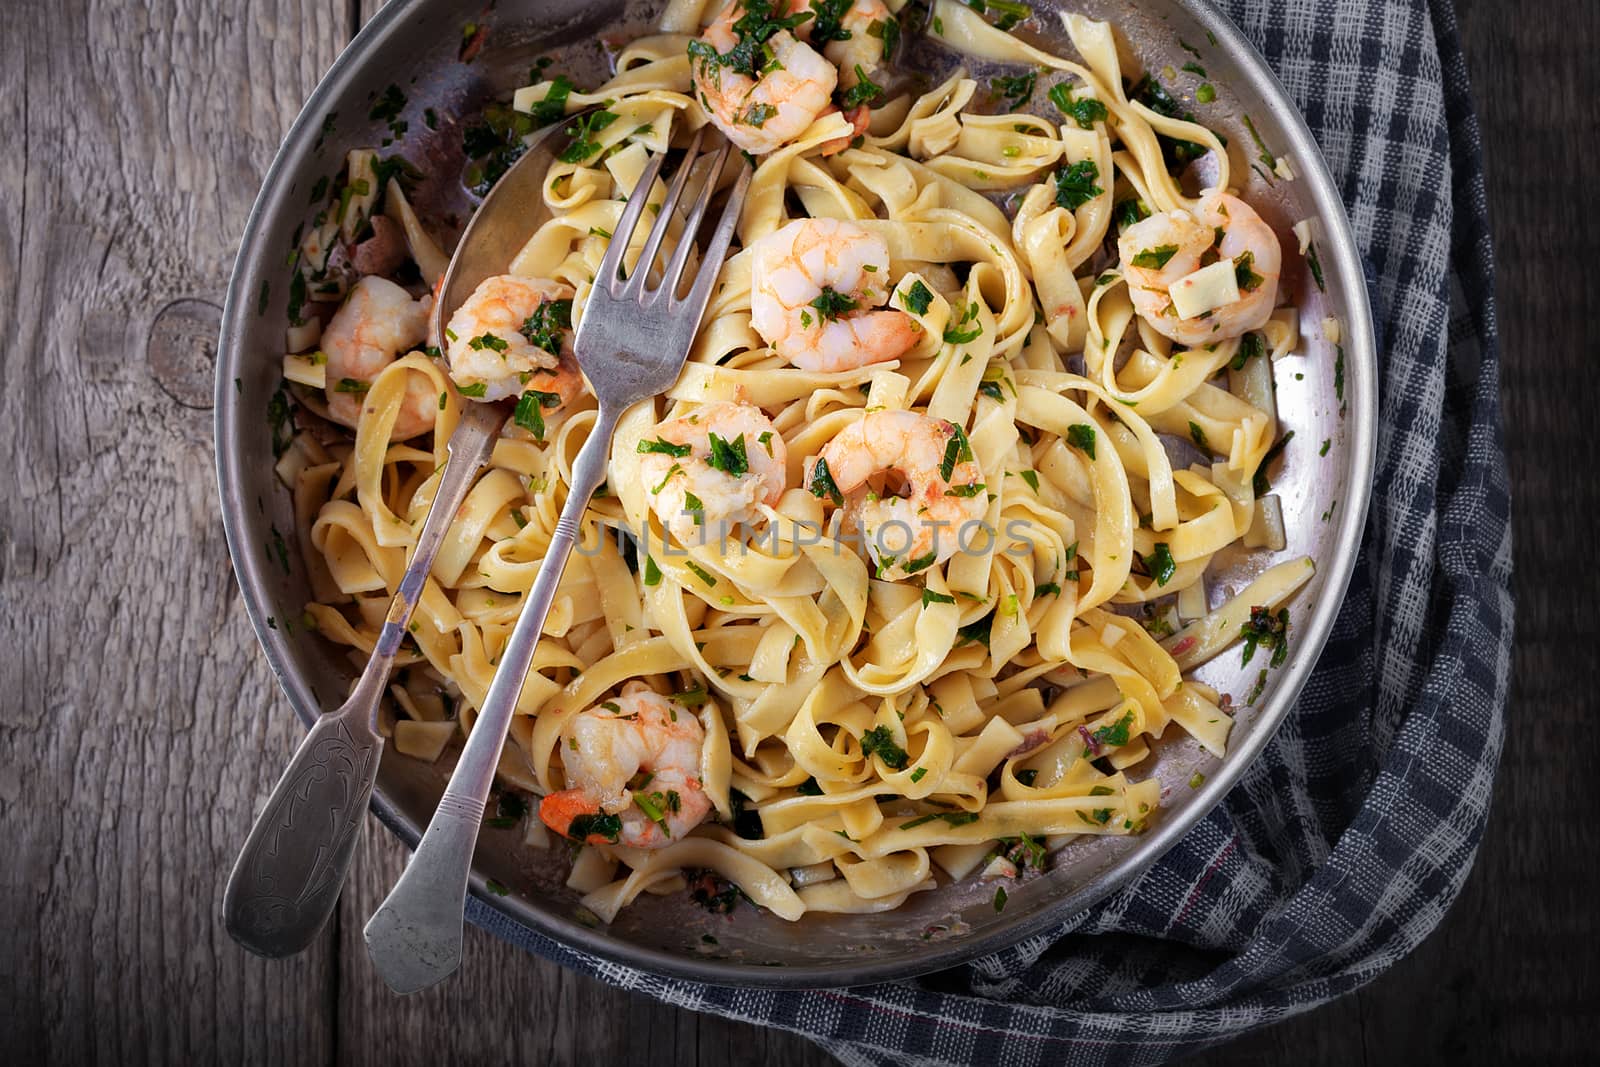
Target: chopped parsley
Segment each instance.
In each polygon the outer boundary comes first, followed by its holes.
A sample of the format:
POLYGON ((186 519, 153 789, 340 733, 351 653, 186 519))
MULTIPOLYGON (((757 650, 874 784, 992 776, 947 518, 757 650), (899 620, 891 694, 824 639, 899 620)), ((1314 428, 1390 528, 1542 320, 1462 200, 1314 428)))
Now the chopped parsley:
MULTIPOLYGON (((1195 122, 1195 116, 1181 107, 1166 89, 1151 76, 1145 75, 1128 94, 1131 98, 1160 115, 1182 121, 1195 122)), ((1209 150, 1204 144, 1158 135, 1158 139, 1169 171, 1179 171, 1209 150)))
POLYGON ((1096 122, 1105 122, 1110 115, 1105 104, 1094 97, 1076 98, 1073 93, 1073 87, 1065 83, 1059 83, 1050 88, 1048 96, 1052 103, 1066 116, 1073 119, 1080 129, 1092 130, 1096 122))
POLYGON ((1196 89, 1196 101, 1202 104, 1208 104, 1214 101, 1216 96, 1216 92, 1214 86, 1208 82, 1204 82, 1196 89))
POLYGON ((1266 452, 1256 470, 1252 482, 1253 493, 1258 498, 1265 496, 1270 490, 1270 481, 1267 471, 1268 466, 1279 455, 1294 436, 1295 431, 1290 430, 1277 440, 1266 452))
POLYGON ((717 579, 691 560, 685 560, 685 566, 702 581, 709 586, 714 587, 717 583, 717 579))
POLYGON ((958 639, 955 648, 967 643, 980 643, 987 647, 990 641, 993 613, 958 628, 957 633, 958 639))
POLYGON ((335 392, 355 394, 363 394, 369 391, 371 387, 370 383, 360 379, 344 377, 337 382, 334 387, 335 392))
POLYGON ((1232 370, 1242 370, 1250 359, 1264 354, 1265 350, 1264 341, 1260 334, 1251 331, 1241 337, 1235 354, 1229 365, 1232 370))
POLYGON ((1057 205, 1067 210, 1072 211, 1104 193, 1104 189, 1096 184, 1099 174, 1097 165, 1091 160, 1081 160, 1057 172, 1056 177, 1055 201, 1057 205))
POLYGON ((979 14, 990 12, 997 16, 992 23, 996 29, 1007 31, 1033 15, 1030 5, 1013 0, 964 0, 967 6, 979 14))
POLYGON ((955 466, 959 463, 971 462, 974 458, 969 442, 961 427, 951 423, 952 435, 947 443, 943 458, 939 469, 941 478, 948 483, 953 474, 955 466))
POLYGON ((922 604, 926 606, 937 603, 942 604, 956 604, 955 597, 947 594, 943 594, 930 589, 924 588, 921 595, 922 604))
POLYGON ((855 64, 854 69, 857 80, 856 84, 841 94, 841 105, 843 110, 849 110, 874 101, 883 95, 884 91, 882 87, 871 81, 860 64, 855 64))
POLYGON ((982 332, 981 323, 976 322, 978 311, 978 305, 976 301, 970 303, 959 321, 953 326, 947 326, 943 334, 943 342, 953 344, 966 344, 976 339, 982 332), (972 324, 970 329, 963 329, 968 323, 972 324))
POLYGON ((1030 488, 1036 493, 1038 492, 1039 480, 1037 472, 1031 469, 1024 469, 1017 473, 1030 488))
POLYGON ((1145 249, 1135 254, 1131 262, 1134 267, 1145 269, 1162 269, 1176 254, 1179 248, 1175 245, 1161 245, 1145 249))
POLYGON ((1096 449, 1097 433, 1093 426, 1086 424, 1073 424, 1068 427, 1067 440, 1070 445, 1081 450, 1092 460, 1096 459, 1096 449))
POLYGON ((480 381, 464 385, 458 386, 458 391, 462 396, 472 398, 482 398, 486 396, 487 390, 487 383, 480 381))
POLYGON ((867 32, 868 36, 882 40, 882 56, 886 62, 891 59, 900 36, 901 30, 898 19, 891 17, 886 20, 875 20, 868 25, 867 32))
POLYGON ((513 415, 513 420, 515 424, 533 434, 536 439, 543 440, 546 429, 541 409, 559 407, 562 399, 558 394, 536 390, 527 390, 522 394, 517 403, 513 415))
POLYGON ((856 309, 860 306, 857 301, 825 285, 818 297, 810 302, 810 306, 816 309, 824 321, 833 321, 845 313, 856 309))
POLYGON ((933 294, 923 282, 919 280, 914 282, 909 289, 902 291, 901 296, 901 302, 912 314, 922 315, 926 314, 930 307, 933 294))
POLYGON ((1281 609, 1274 615, 1268 607, 1253 606, 1248 621, 1241 627, 1241 635, 1244 640, 1241 665, 1247 667, 1259 646, 1273 649, 1268 666, 1276 668, 1285 661, 1288 650, 1288 632, 1289 613, 1287 608, 1281 609))
POLYGON ((1150 211, 1148 207, 1141 199, 1135 197, 1117 202, 1113 209, 1113 218, 1119 229, 1124 229, 1150 216, 1150 211))
POLYGON ((812 48, 821 51, 823 44, 834 41, 844 41, 852 38, 852 32, 842 26, 842 22, 855 0, 811 0, 810 7, 815 17, 809 33, 809 42, 812 48))
POLYGON ((1030 72, 1024 75, 996 77, 991 83, 993 89, 1007 105, 1007 111, 1013 112, 1018 110, 1028 102, 1036 87, 1037 72, 1030 72))
POLYGON ((832 477, 825 458, 819 457, 813 469, 809 490, 815 497, 831 499, 835 505, 843 505, 843 496, 832 477))
POLYGON ((567 129, 572 141, 560 154, 558 158, 565 163, 580 163, 599 150, 599 145, 594 137, 617 120, 618 114, 607 110, 602 110, 581 116, 567 129))
POLYGON ((1176 564, 1171 554, 1170 547, 1167 543, 1157 542, 1150 554, 1144 557, 1146 566, 1158 586, 1165 586, 1174 576, 1176 569, 1176 564))
POLYGON ((621 829, 621 816, 610 814, 598 813, 596 814, 580 814, 573 819, 565 832, 565 836, 580 841, 585 841, 592 836, 598 836, 612 843, 617 843, 621 829))
POLYGON ((1008 898, 1004 887, 999 885, 996 889, 993 901, 994 910, 998 913, 1003 911, 1006 905, 1008 898))
POLYGON ((1128 743, 1130 736, 1130 730, 1133 720, 1133 711, 1127 712, 1113 724, 1102 726, 1092 732, 1091 736, 1096 745, 1103 745, 1122 746, 1128 743))
POLYGON ((758 102, 751 105, 737 120, 740 123, 761 129, 767 119, 771 118, 776 112, 776 107, 772 105, 758 102))
POLYGON ((1191 439, 1198 448, 1209 451, 1209 446, 1207 437, 1203 429, 1195 422, 1191 420, 1187 423, 1191 439))
POLYGON ((559 122, 566 114, 566 99, 576 87, 566 79, 566 74, 558 74, 541 101, 528 112, 533 118, 534 125, 548 126, 553 122, 559 122))
POLYGON ((692 60, 705 64, 725 66, 753 78, 760 78, 776 61, 773 49, 766 43, 778 32, 791 30, 814 17, 815 11, 802 11, 785 17, 777 14, 788 6, 778 0, 748 0, 743 7, 743 14, 732 27, 739 40, 727 53, 719 53, 708 43, 698 39, 690 41, 687 50, 692 60))
POLYGON ((505 792, 500 795, 495 816, 486 820, 486 824, 494 828, 510 828, 527 814, 527 805, 521 796, 515 793, 505 792))
POLYGON ((1026 833, 1017 838, 1001 838, 997 843, 1003 847, 997 853, 1012 862, 1020 869, 1032 868, 1043 870, 1047 852, 1042 842, 1026 833))
POLYGON ((551 354, 559 355, 561 347, 560 332, 571 328, 572 301, 568 299, 556 300, 543 300, 533 313, 525 319, 520 331, 531 344, 551 354))
POLYGON ((635 451, 639 454, 662 454, 678 458, 689 456, 692 451, 692 446, 676 444, 658 438, 653 440, 640 440, 635 451))
POLYGON ((1243 121, 1259 152, 1258 160, 1270 171, 1277 167, 1277 159, 1265 144, 1250 116, 1244 114, 1243 121))
POLYGON ((734 477, 739 477, 749 472, 749 466, 744 435, 738 434, 729 442, 713 432, 708 435, 710 451, 707 461, 708 465, 734 477))
POLYGON ((470 350, 490 350, 499 353, 503 353, 509 349, 509 342, 493 333, 484 333, 470 339, 468 343, 470 350))
POLYGON ((462 134, 463 152, 471 162, 463 174, 463 182, 474 195, 484 197, 498 180, 527 151, 523 138, 539 125, 534 116, 517 112, 504 105, 492 104, 485 109, 482 122, 465 128, 462 134))
POLYGON ((1259 288, 1265 280, 1263 276, 1255 273, 1252 268, 1254 260, 1253 252, 1247 251, 1234 258, 1236 283, 1239 289, 1244 292, 1252 292, 1259 288))
POLYGON ((967 825, 978 821, 980 815, 976 812, 954 811, 932 813, 921 816, 899 825, 898 830, 909 830, 939 820, 943 820, 952 828, 967 825))
POLYGON ((876 756, 887 766, 896 771, 903 770, 909 762, 909 755, 898 745, 889 726, 877 726, 863 733, 860 738, 861 749, 864 756, 876 756))

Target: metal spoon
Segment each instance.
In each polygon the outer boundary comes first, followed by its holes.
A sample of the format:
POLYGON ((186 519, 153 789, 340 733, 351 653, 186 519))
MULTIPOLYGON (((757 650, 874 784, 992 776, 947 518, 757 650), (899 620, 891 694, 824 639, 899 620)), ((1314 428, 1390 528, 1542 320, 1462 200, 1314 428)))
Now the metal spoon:
MULTIPOLYGON (((391 667, 438 550, 477 473, 488 460, 508 412, 502 404, 468 403, 447 445, 448 461, 411 559, 391 604, 371 658, 345 704, 318 719, 290 762, 254 824, 231 873, 223 898, 223 920, 229 935, 250 951, 273 958, 291 955, 307 947, 330 916, 345 879, 375 781, 384 742, 377 728, 377 713, 391 667)), ((445 273, 433 313, 434 337, 444 337, 444 324, 483 279, 506 270, 515 254, 548 215, 540 189, 550 165, 569 139, 550 135, 568 127, 569 119, 531 135, 529 150, 500 179, 471 220, 445 273)))

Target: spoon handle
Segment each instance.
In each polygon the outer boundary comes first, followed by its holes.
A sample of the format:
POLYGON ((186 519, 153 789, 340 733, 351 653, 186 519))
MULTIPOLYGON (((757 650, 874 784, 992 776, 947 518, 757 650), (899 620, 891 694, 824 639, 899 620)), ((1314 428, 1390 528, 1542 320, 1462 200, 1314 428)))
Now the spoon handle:
POLYGON ((596 423, 573 463, 571 488, 545 556, 514 629, 502 653, 497 671, 438 807, 403 874, 364 929, 369 954, 382 977, 397 993, 413 993, 440 981, 460 965, 465 894, 481 818, 499 762, 505 738, 566 563, 577 540, 579 522, 591 498, 605 477, 607 457, 619 413, 602 405, 596 423))
POLYGON ((254 824, 231 873, 223 900, 223 921, 228 933, 246 949, 266 957, 283 957, 302 951, 314 938, 333 910, 348 870, 375 781, 384 742, 376 727, 377 710, 395 657, 438 550, 477 473, 491 453, 503 416, 487 405, 472 404, 448 442, 449 458, 410 562, 392 601, 373 653, 348 700, 340 708, 322 715, 299 747, 254 824))

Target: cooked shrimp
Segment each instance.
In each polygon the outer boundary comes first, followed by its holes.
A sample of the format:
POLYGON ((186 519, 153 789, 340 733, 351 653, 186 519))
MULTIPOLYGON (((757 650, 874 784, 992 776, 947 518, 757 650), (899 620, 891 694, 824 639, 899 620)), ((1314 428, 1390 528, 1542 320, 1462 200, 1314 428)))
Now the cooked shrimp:
POLYGON ((773 20, 774 0, 734 0, 690 47, 691 67, 699 97, 713 123, 739 148, 755 154, 766 154, 801 135, 828 105, 839 76, 832 65, 783 26, 801 16, 773 20), (746 64, 759 64, 759 73, 746 64))
POLYGON ((888 410, 869 413, 840 432, 823 447, 820 456, 807 460, 806 485, 816 496, 833 498, 836 504, 849 497, 852 518, 863 533, 879 576, 897 580, 949 559, 961 546, 988 544, 968 527, 982 520, 989 504, 982 472, 962 431, 953 423, 910 410, 888 410))
POLYGON ((699 780, 704 731, 699 719, 683 705, 653 691, 641 681, 627 682, 619 696, 574 715, 563 730, 563 763, 571 788, 546 796, 540 804, 540 818, 557 833, 593 844, 618 843, 644 849, 660 848, 685 836, 704 820, 712 805, 699 780))
POLYGON ((446 328, 447 355, 451 376, 464 395, 490 401, 519 396, 534 372, 557 369, 562 352, 570 350, 571 301, 574 291, 557 281, 500 274, 483 281, 452 316, 446 328))
POLYGON ((779 355, 807 371, 836 372, 899 358, 918 342, 920 326, 904 311, 879 307, 891 292, 888 248, 882 238, 849 221, 826 218, 796 220, 756 242, 753 247, 751 308, 753 327, 779 355))
MULTIPOLYGON (((823 44, 823 56, 838 68, 840 88, 847 90, 858 84, 860 79, 856 69, 869 76, 887 63, 896 32, 884 29, 895 17, 881 0, 853 0, 841 14, 829 12, 839 28, 829 33, 830 39, 823 44)), ((821 26, 817 19, 800 26, 800 33, 809 41, 814 40, 821 26)), ((791 10, 813 6, 806 0, 791 0, 791 10)))
POLYGON ((1282 251, 1276 234, 1246 202, 1215 189, 1202 197, 1194 213, 1180 210, 1154 215, 1129 227, 1119 238, 1119 252, 1135 308, 1157 332, 1178 343, 1192 347, 1229 339, 1265 325, 1276 304, 1282 251), (1224 258, 1236 264, 1241 299, 1190 319, 1180 319, 1170 297, 1170 288, 1184 277, 1224 258))
POLYGON ((640 475, 650 496, 650 507, 681 545, 721 540, 736 523, 751 523, 759 519, 758 503, 775 506, 787 487, 785 442, 761 408, 744 403, 720 402, 704 406, 687 415, 657 425, 654 436, 640 441, 640 475))
MULTIPOLYGON (((414 301, 404 288, 377 276, 361 277, 322 333, 321 346, 327 357, 327 406, 331 418, 354 429, 360 419, 367 389, 383 369, 423 340, 432 299, 426 296, 414 301)), ((405 397, 391 434, 394 439, 409 438, 431 430, 437 410, 437 392, 424 375, 412 374, 408 383, 405 397)))

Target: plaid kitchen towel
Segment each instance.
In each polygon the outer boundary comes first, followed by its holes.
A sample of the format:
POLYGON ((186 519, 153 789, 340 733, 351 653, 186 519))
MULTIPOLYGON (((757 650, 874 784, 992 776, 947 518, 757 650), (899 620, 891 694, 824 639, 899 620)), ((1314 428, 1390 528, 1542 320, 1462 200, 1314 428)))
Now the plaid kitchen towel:
POLYGON ((1222 6, 1270 61, 1307 120, 1337 179, 1369 268, 1380 357, 1380 415, 1376 483, 1359 565, 1335 630, 1295 710, 1231 794, 1154 867, 1122 892, 1044 935, 932 979, 811 993, 738 990, 663 980, 573 953, 518 928, 474 901, 471 915, 483 926, 576 968, 684 1007, 803 1032, 847 1064, 1129 1064, 1162 1062, 1317 1006, 1378 976, 1429 934, 1455 898, 1469 870, 1485 820, 1501 743, 1511 643, 1509 497, 1499 415, 1491 253, 1478 136, 1450 0, 1226 0, 1222 6))

